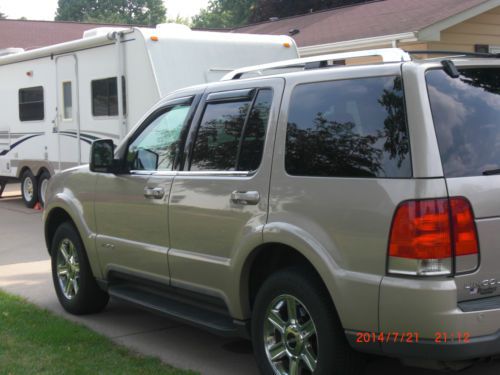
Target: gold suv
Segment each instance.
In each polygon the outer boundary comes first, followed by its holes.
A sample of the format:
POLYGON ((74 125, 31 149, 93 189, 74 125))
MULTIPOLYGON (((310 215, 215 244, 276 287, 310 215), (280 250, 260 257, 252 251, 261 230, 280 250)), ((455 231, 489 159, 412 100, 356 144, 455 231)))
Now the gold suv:
POLYGON ((58 298, 66 310, 76 314, 95 313, 105 308, 110 295, 219 333, 251 338, 262 374, 358 374, 364 362, 360 352, 451 362, 500 354, 500 171, 500 63, 492 56, 460 56, 415 60, 402 50, 388 49, 301 59, 234 71, 222 81, 176 91, 156 104, 116 148, 112 139, 93 142, 90 165, 67 170, 49 181, 44 215, 46 243, 52 258, 53 279, 58 298), (365 59, 366 65, 350 65, 349 58, 365 59), (378 55, 381 62, 373 63, 372 55, 378 55))

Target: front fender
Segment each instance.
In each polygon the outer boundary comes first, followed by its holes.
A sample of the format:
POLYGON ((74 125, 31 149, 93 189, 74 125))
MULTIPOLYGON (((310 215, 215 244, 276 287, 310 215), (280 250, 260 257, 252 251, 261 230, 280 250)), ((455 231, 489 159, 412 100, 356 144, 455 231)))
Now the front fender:
POLYGON ((71 220, 75 226, 80 236, 85 247, 88 259, 94 275, 97 278, 102 278, 102 273, 95 243, 96 238, 93 200, 95 183, 95 175, 80 169, 76 169, 56 176, 50 181, 47 191, 46 204, 43 215, 43 220, 47 245, 50 250, 50 245, 47 238, 48 232, 48 228, 53 222, 57 216, 64 212, 71 220))

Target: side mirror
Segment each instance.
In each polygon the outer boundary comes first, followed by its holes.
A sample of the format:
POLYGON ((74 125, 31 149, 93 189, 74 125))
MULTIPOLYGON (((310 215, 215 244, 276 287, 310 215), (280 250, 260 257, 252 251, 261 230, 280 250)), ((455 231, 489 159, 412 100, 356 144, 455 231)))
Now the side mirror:
POLYGON ((115 147, 113 141, 110 139, 101 139, 93 142, 91 146, 90 157, 90 169, 92 172, 109 173, 113 173, 115 168, 114 155, 114 149, 115 147))

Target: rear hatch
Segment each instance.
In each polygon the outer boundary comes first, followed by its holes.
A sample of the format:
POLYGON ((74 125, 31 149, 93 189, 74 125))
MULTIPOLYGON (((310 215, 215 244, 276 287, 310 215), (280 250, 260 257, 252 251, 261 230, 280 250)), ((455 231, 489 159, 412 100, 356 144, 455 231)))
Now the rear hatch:
MULTIPOLYGON (((477 65, 477 62, 458 66, 460 76, 454 79, 452 73, 447 73, 441 68, 427 70, 426 81, 435 129, 444 173, 446 180, 449 196, 465 197, 471 204, 475 220, 479 242, 479 260, 472 258, 462 257, 455 266, 457 273, 456 280, 459 301, 475 300, 500 295, 500 61, 497 65, 477 65)), ((473 306, 467 303, 462 306, 473 306)))

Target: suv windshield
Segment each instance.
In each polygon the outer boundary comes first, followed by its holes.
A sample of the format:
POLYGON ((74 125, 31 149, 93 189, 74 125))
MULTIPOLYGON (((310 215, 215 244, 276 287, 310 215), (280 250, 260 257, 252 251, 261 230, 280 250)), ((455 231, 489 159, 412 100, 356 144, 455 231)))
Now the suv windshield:
POLYGON ((488 67, 460 69, 460 78, 452 78, 440 69, 431 70, 426 73, 426 78, 433 118, 445 176, 454 177, 476 176, 500 170, 500 67, 488 67))

